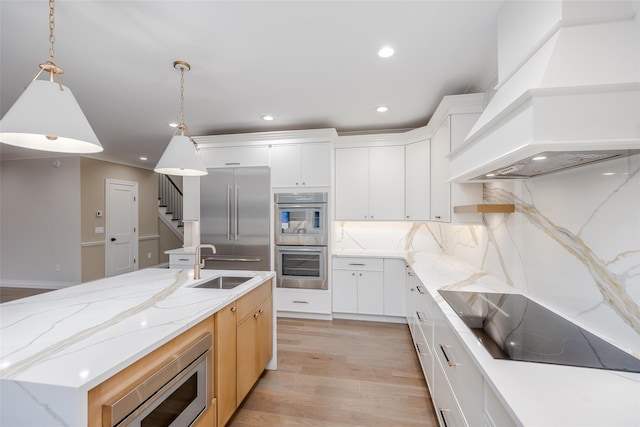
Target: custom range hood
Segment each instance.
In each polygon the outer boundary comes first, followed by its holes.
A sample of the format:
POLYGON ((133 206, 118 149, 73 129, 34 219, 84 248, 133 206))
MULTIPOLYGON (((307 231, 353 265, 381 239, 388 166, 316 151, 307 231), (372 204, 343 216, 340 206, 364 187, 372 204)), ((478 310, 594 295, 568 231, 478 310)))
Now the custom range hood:
POLYGON ((598 161, 640 153, 640 33, 639 2, 623 2, 569 1, 565 2, 505 2, 498 18, 498 54, 499 82, 495 93, 463 143, 450 153, 450 179, 454 182, 471 182, 532 177, 598 161))

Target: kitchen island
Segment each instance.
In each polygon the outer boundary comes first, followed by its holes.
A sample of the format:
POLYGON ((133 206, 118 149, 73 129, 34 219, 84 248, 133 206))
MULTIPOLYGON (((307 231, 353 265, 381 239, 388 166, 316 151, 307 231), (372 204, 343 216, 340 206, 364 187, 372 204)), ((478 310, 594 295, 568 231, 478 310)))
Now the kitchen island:
MULTIPOLYGON (((192 287, 220 275, 221 271, 203 269, 201 280, 193 280, 193 270, 159 269, 152 268, 83 284, 2 304, 0 308, 1 337, 0 382, 0 424, 4 426, 82 426, 87 424, 88 412, 88 394, 90 390, 215 314, 232 302, 247 294, 269 280, 272 288, 275 284, 273 272, 234 271, 233 276, 247 276, 248 281, 232 289, 209 289, 192 287)), ((273 320, 272 349, 273 356, 266 369, 276 369, 276 324, 273 320)))

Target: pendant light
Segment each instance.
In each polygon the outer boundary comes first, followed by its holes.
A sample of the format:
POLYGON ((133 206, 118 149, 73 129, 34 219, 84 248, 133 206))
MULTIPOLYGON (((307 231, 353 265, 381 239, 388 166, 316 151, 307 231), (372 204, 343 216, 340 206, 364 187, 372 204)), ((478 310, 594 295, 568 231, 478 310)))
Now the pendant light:
POLYGON ((180 122, 173 136, 154 170, 155 172, 163 174, 187 176, 198 176, 207 175, 207 171, 199 155, 196 144, 192 140, 188 134, 186 125, 184 123, 184 73, 191 68, 189 64, 183 61, 175 61, 173 64, 175 68, 180 70, 181 76, 180 109, 181 113, 180 122), (179 130, 181 134, 177 134, 179 130))
POLYGON ((55 65, 54 34, 55 23, 54 16, 54 0, 49 0, 49 60, 39 65, 40 70, 27 86, 22 94, 0 121, 0 143, 31 149, 54 152, 73 153, 96 153, 104 150, 72 93, 68 87, 62 85, 60 76, 64 71, 55 65), (44 72, 49 73, 49 80, 36 80, 44 72))

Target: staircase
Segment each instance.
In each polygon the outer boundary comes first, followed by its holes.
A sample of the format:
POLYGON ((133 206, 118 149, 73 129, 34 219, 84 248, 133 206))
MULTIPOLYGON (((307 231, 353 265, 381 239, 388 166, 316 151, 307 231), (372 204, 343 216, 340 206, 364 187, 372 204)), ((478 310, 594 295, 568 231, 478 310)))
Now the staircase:
POLYGON ((158 202, 159 200, 158 217, 184 242, 183 213, 183 197, 182 192, 177 186, 170 176, 162 174, 158 174, 158 202))

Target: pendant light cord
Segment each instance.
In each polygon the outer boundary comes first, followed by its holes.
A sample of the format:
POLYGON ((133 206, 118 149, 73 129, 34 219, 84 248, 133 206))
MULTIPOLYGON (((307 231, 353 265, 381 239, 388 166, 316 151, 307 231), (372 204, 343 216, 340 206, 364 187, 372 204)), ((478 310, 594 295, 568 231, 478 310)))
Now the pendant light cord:
POLYGON ((55 64, 55 49, 54 51, 55 38, 54 31, 55 27, 54 8, 54 4, 55 0, 49 0, 49 40, 50 44, 49 53, 49 61, 53 64, 55 64))
MULTIPOLYGON (((180 119, 180 123, 183 127, 185 126, 184 121, 184 69, 185 71, 184 65, 180 67, 181 74, 181 78, 180 82, 181 86, 180 99, 180 108, 181 112, 180 119)), ((184 129, 182 129, 182 133, 184 136, 184 129)))

